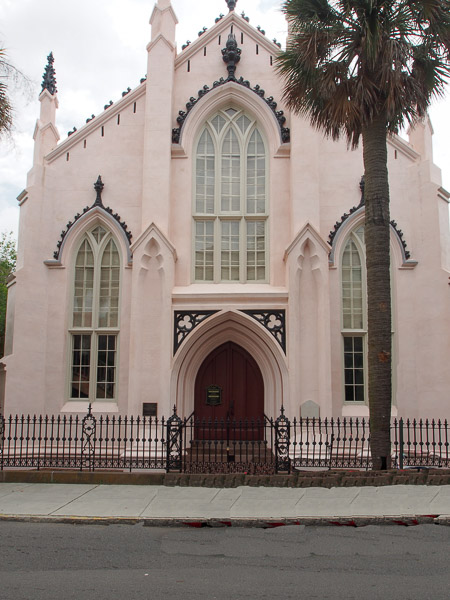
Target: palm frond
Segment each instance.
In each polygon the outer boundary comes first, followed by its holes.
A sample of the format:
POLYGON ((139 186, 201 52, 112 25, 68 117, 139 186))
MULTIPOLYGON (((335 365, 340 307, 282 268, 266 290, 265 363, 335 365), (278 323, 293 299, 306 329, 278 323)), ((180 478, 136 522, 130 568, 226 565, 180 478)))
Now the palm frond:
POLYGON ((8 77, 9 65, 6 61, 4 49, 0 48, 0 136, 5 133, 10 131, 12 126, 12 107, 7 94, 7 87, 5 81, 8 77))
POLYGON ((290 34, 286 50, 280 53, 275 64, 284 81, 284 99, 290 109, 309 116, 312 124, 334 138, 344 134, 353 146, 357 144, 362 128, 379 114, 385 115, 387 131, 396 131, 403 123, 413 123, 424 115, 433 96, 442 94, 446 83, 450 77, 450 0, 317 0, 285 0, 283 8, 289 22, 290 34))

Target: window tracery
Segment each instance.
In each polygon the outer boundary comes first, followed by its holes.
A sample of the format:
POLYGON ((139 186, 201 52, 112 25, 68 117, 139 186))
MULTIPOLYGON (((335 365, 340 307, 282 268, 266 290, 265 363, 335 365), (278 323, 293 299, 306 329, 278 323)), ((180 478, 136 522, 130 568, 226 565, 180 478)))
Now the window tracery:
POLYGON ((268 174, 266 145, 254 119, 239 110, 230 107, 215 115, 207 121, 200 135, 196 150, 194 206, 194 280, 200 282, 267 282, 267 182, 268 174))
POLYGON ((366 396, 365 391, 366 379, 365 375, 366 357, 366 339, 367 335, 366 314, 366 288, 365 263, 364 226, 362 225, 350 233, 343 250, 341 262, 341 290, 343 353, 344 361, 344 402, 364 402, 366 396))
POLYGON ((76 253, 74 269, 74 283, 70 335, 71 344, 70 353, 70 398, 74 400, 87 399, 91 401, 99 400, 108 401, 116 399, 118 338, 119 332, 120 264, 120 257, 117 245, 112 236, 104 227, 98 225, 84 235, 76 253))

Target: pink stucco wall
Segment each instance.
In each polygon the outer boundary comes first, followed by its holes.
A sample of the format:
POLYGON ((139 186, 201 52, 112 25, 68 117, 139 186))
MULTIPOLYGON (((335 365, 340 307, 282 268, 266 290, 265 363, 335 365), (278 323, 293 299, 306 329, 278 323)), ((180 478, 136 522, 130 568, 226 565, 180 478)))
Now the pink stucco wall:
MULTIPOLYGON (((57 99, 45 91, 41 96, 41 113, 35 133, 35 158, 21 202, 18 269, 10 290, 7 351, 5 412, 48 413, 86 411, 87 403, 68 400, 68 330, 75 244, 91 224, 102 221, 113 233, 122 254, 120 333, 117 403, 95 402, 94 412, 141 413, 143 402, 158 402, 158 413, 167 415, 175 403, 185 415, 192 411, 195 374, 208 352, 224 341, 235 341, 252 353, 260 367, 264 378, 266 414, 274 415, 283 402, 289 415, 299 415, 304 402, 314 403, 321 416, 367 416, 368 406, 343 402, 342 350, 339 258, 346 235, 357 221, 348 219, 338 233, 330 262, 328 236, 336 221, 360 201, 359 181, 363 171, 361 150, 349 151, 344 142, 332 142, 282 106, 282 84, 270 62, 278 48, 233 11, 182 52, 176 52, 175 39, 176 19, 169 0, 159 0, 152 16, 152 33, 148 48, 148 80, 59 144, 54 122, 57 99), (269 282, 264 284, 192 284, 192 234, 193 154, 198 132, 206 117, 227 106, 239 106, 256 118, 269 148, 269 282), (221 52, 232 26, 242 53, 236 75, 257 84, 278 102, 277 110, 284 110, 292 141, 282 144, 277 121, 265 102, 251 90, 232 82, 214 89, 197 102, 184 123, 180 144, 170 143, 178 112, 199 89, 227 75, 221 52), (104 182, 103 201, 126 222, 133 235, 131 251, 116 221, 99 211, 89 214, 69 230, 58 261, 51 258, 67 222, 96 200, 93 185, 100 173, 104 182), (238 310, 247 308, 286 309, 287 345, 286 354, 264 328, 238 310), (173 357, 173 310, 218 310, 217 315, 196 328, 173 357)), ((425 123, 411 132, 410 143, 393 136, 388 147, 392 217, 403 231, 412 259, 405 264, 396 235, 392 235, 394 363, 394 414, 416 417, 448 417, 450 337, 448 195, 441 187, 440 171, 432 163, 431 124, 425 123)))

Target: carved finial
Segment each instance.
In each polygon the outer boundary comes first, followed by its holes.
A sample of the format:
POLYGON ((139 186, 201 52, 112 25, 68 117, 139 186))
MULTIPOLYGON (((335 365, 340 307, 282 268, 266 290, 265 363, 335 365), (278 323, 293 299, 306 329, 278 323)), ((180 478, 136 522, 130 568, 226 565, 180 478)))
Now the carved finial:
POLYGON ((360 186, 361 194, 361 198, 360 205, 363 205, 365 202, 365 196, 364 198, 365 190, 365 177, 364 174, 361 178, 359 186, 360 186))
POLYGON ((103 206, 102 199, 101 197, 104 186, 100 175, 99 175, 97 180, 94 185, 94 188, 97 194, 96 200, 94 204, 94 206, 103 206))
POLYGON ((230 33, 226 44, 226 48, 222 49, 223 60, 227 65, 228 74, 228 79, 234 80, 235 78, 236 65, 240 61, 241 49, 238 48, 237 44, 236 39, 233 33, 230 33))
POLYGON ((53 66, 54 60, 53 54, 51 51, 47 58, 48 62, 45 68, 45 71, 43 75, 42 92, 46 89, 53 95, 57 92, 55 75, 55 71, 53 66))
POLYGON ((230 12, 234 10, 237 2, 237 0, 226 0, 226 2, 228 6, 230 12))

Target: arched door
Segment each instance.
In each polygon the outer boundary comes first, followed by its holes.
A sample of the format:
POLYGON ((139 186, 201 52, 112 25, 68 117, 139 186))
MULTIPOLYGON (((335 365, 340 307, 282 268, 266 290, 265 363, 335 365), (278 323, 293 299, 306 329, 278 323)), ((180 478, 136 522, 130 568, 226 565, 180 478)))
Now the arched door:
POLYGON ((261 372, 256 362, 250 354, 240 346, 231 342, 227 342, 218 347, 207 356, 200 368, 197 375, 195 385, 195 418, 208 421, 259 421, 262 425, 264 417, 264 385, 261 372))

